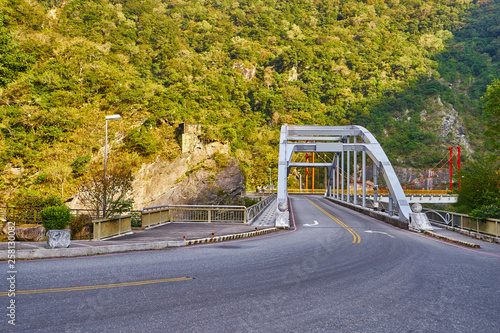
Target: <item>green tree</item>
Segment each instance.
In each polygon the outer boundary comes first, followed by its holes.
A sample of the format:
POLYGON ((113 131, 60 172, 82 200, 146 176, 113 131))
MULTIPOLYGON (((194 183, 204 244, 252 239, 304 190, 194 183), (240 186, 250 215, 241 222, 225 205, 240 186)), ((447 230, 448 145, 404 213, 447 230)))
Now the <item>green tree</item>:
POLYGON ((477 218, 482 219, 488 217, 500 218, 500 212, 499 208, 500 202, 500 159, 496 156, 490 156, 471 162, 467 168, 461 172, 461 187, 456 205, 461 212, 470 213, 477 218))
POLYGON ((133 177, 130 169, 116 166, 109 169, 105 180, 102 171, 91 171, 90 179, 83 183, 80 189, 80 197, 85 206, 95 211, 97 215, 106 218, 132 210, 134 200, 128 196, 131 194, 133 177))
POLYGON ((0 11, 0 88, 15 80, 19 73, 24 72, 34 63, 34 59, 29 55, 25 53, 20 49, 19 44, 15 42, 12 34, 9 29, 4 26, 4 15, 0 11))
POLYGON ((489 139, 493 147, 498 153, 500 149, 500 80, 496 79, 490 86, 488 86, 486 94, 484 98, 485 100, 484 115, 486 119, 487 123, 487 130, 485 134, 489 139))

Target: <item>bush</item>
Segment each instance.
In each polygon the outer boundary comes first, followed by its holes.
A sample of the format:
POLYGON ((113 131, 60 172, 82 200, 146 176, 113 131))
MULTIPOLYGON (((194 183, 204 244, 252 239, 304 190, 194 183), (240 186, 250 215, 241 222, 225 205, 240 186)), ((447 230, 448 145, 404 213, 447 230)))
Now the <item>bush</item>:
POLYGON ((88 215, 79 215, 70 222, 71 236, 72 239, 87 239, 92 237, 92 231, 93 227, 92 218, 88 215))
POLYGON ((496 219, 500 218, 500 209, 498 206, 492 205, 484 205, 479 208, 475 209, 471 211, 470 216, 471 216, 476 219, 483 222, 487 220, 488 218, 492 218, 496 219))
POLYGON ((42 223, 46 230, 61 229, 66 229, 72 219, 69 208, 65 206, 61 205, 62 206, 53 206, 44 208, 41 212, 42 223))
POLYGON ((21 207, 33 207, 44 208, 54 206, 58 206, 63 205, 63 201, 59 198, 52 195, 47 197, 35 191, 25 190, 24 191, 18 192, 10 203, 10 205, 21 207))

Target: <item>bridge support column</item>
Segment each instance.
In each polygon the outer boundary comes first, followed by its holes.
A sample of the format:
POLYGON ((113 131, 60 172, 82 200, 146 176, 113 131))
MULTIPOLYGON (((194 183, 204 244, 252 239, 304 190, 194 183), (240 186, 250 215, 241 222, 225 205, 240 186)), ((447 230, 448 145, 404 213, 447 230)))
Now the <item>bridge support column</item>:
POLYGON ((366 154, 364 150, 362 153, 362 207, 365 208, 366 206, 366 154))
POLYGON ((392 196, 390 194, 389 196, 388 211, 390 212, 388 212, 390 216, 394 215, 393 200, 392 196))
MULTIPOLYGON (((357 152, 355 149, 353 152, 354 157, 353 162, 353 188, 354 186, 353 193, 354 191, 353 197, 353 201, 354 205, 357 205, 357 161, 357 152)), ((353 139, 353 143, 356 143, 356 138, 354 135, 353 139)))
POLYGON ((339 198, 339 155, 340 154, 336 153, 336 181, 337 179, 336 183, 337 189, 335 198, 338 200, 339 198))
POLYGON ((287 188, 288 166, 291 155, 287 150, 288 134, 288 124, 281 127, 280 141, 279 154, 278 175, 277 198, 277 205, 276 218, 275 227, 289 227, 289 214, 287 202, 287 188))
MULTIPOLYGON (((347 170, 346 174, 347 188, 347 200, 346 200, 349 204, 350 200, 350 151, 347 151, 347 170)), ((348 139, 348 142, 350 142, 350 139, 348 139)))
POLYGON ((334 196, 335 186, 336 186, 335 179, 335 169, 333 165, 330 169, 329 167, 329 184, 330 182, 329 189, 329 197, 333 197, 334 196))
POLYGON ((373 162, 373 168, 374 186, 373 185, 374 193, 374 198, 373 200, 374 204, 374 208, 378 210, 378 196, 377 198, 378 192, 378 169, 377 164, 374 160, 373 162))
POLYGON ((344 186, 345 168, 345 163, 344 159, 345 159, 344 155, 344 151, 341 152, 342 157, 341 158, 342 162, 341 185, 341 199, 339 200, 345 201, 344 192, 344 186))

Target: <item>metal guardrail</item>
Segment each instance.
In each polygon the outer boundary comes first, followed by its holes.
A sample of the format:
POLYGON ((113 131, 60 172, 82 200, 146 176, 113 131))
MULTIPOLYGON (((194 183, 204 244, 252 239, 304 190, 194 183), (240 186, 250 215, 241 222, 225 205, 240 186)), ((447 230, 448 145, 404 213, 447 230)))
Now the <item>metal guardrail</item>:
POLYGON ((169 222, 226 222, 247 223, 246 216, 246 207, 242 206, 226 206, 204 205, 168 205, 162 206, 144 208, 141 212, 142 218, 142 227, 148 227, 162 223, 169 222))
MULTIPOLYGON (((137 226, 139 218, 142 227, 147 227, 166 222, 220 222, 249 223, 254 219, 275 199, 275 195, 272 195, 250 207, 240 206, 193 205, 172 205, 152 207, 145 208, 139 211, 133 211, 126 213, 132 215, 132 224, 137 226)), ((33 224, 41 224, 41 208, 0 207, 0 218, 6 220, 18 223, 33 224)), ((96 210, 82 209, 71 209, 71 214, 76 217, 83 214, 88 215, 94 220, 98 220, 101 218, 96 210)))
POLYGON ((276 199, 276 194, 274 194, 254 205, 246 209, 247 218, 247 222, 250 223, 251 222, 259 216, 268 205, 276 199))
POLYGON ((214 222, 237 223, 248 223, 255 219, 275 198, 275 194, 248 208, 244 206, 227 206, 205 205, 168 205, 144 208, 141 212, 142 220, 141 226, 144 228, 167 222, 206 222, 210 223, 214 222))
MULTIPOLYGON (((449 195, 454 193, 448 190, 404 190, 405 195, 449 195)), ((286 191, 289 193, 299 193, 308 194, 313 193, 322 194, 327 191, 324 189, 314 189, 314 191, 310 189, 294 189, 290 188, 286 191)), ((390 190, 379 188, 376 192, 380 195, 388 195, 390 190)), ((363 191, 360 185, 358 185, 357 194, 362 196, 363 191)), ((375 194, 373 189, 366 189, 366 194, 369 195, 375 194)), ((354 189, 352 183, 351 184, 352 187, 349 192, 350 194, 354 194, 354 189)), ((347 195, 348 191, 345 188, 343 193, 347 195)), ((340 194, 342 191, 339 190, 340 194)))
POLYGON ((10 207, 0 207, 0 219, 17 223, 22 224, 41 224, 41 217, 40 213, 43 208, 31 207, 24 208, 22 207, 10 207))
POLYGON ((466 214, 463 214, 445 211, 440 211, 423 209, 423 211, 428 217, 431 222, 439 223, 444 224, 463 229, 499 237, 500 233, 499 227, 500 219, 487 219, 486 221, 482 222, 466 214))
MULTIPOLYGON (((21 224, 41 224, 42 222, 41 216, 40 212, 44 209, 40 207, 8 207, 0 207, 0 220, 4 220, 14 222, 21 224)), ((88 215, 94 220, 102 218, 97 210, 90 209, 70 209, 70 214, 75 217, 82 215, 88 215)), ((132 211, 131 212, 127 212, 124 214, 133 214, 139 211, 132 211)))

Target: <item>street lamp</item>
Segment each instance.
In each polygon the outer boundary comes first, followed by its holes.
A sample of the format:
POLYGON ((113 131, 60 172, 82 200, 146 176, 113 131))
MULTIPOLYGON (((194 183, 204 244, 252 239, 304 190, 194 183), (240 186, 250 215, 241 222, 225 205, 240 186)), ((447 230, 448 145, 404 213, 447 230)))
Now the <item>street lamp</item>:
POLYGON ((105 129, 105 140, 104 161, 104 187, 103 208, 103 218, 107 217, 106 216, 106 210, 107 182, 107 144, 108 124, 108 120, 120 120, 121 118, 122 117, 118 114, 114 114, 116 115, 110 115, 105 117, 106 122, 105 129))
POLYGON ((269 187, 271 193, 272 191, 272 172, 271 168, 268 168, 270 173, 269 180, 269 187))

